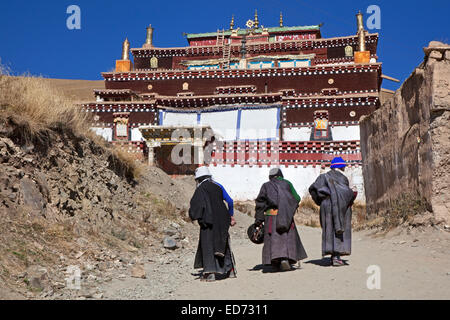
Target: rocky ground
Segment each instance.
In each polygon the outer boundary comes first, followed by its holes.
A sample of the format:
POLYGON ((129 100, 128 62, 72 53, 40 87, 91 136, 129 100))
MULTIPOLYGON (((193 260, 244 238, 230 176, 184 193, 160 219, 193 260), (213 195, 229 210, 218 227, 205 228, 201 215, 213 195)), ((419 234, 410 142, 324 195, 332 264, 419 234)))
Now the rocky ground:
MULTIPOLYGON (((0 298, 56 299, 101 297, 100 284, 113 278, 116 271, 128 274, 140 264, 142 259, 159 255, 159 245, 171 231, 164 228, 171 225, 176 229, 185 223, 188 203, 194 187, 192 178, 172 179, 157 168, 140 167, 141 177, 136 179, 123 160, 100 144, 86 137, 77 136, 66 130, 49 130, 30 141, 22 140, 24 128, 0 118, 0 298), (81 273, 82 290, 67 290, 67 280, 77 272, 81 273)), ((174 239, 166 239, 166 245, 171 246, 174 239)), ((172 232, 171 236, 185 237, 172 232)))
MULTIPOLYGON (((196 223, 184 223, 181 229, 184 234, 182 237, 174 237, 183 240, 179 241, 181 247, 174 250, 166 249, 161 245, 159 256, 147 259, 144 256, 142 260, 144 266, 143 269, 146 275, 146 279, 140 279, 134 278, 130 275, 125 274, 106 284, 101 290, 104 290, 106 299, 174 299, 179 288, 188 283, 195 283, 199 282, 199 270, 193 269, 194 258, 197 247, 199 229, 196 223)), ((230 229, 231 245, 232 249, 236 248, 249 243, 246 233, 247 227, 252 223, 254 219, 240 212, 234 213, 239 223, 230 229)), ((191 299, 188 296, 184 299, 191 299)))

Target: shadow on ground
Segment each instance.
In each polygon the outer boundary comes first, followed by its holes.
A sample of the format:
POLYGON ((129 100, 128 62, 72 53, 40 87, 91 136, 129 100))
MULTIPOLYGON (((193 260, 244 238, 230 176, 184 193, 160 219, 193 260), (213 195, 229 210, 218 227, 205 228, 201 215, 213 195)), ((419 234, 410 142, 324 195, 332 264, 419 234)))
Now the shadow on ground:
POLYGON ((260 264, 255 266, 251 269, 248 269, 248 271, 262 271, 262 273, 274 273, 285 272, 294 271, 301 268, 296 267, 295 265, 291 265, 291 270, 285 271, 280 271, 276 269, 271 265, 266 265, 260 264))
MULTIPOLYGON (((329 267, 332 266, 331 259, 329 258, 324 258, 320 259, 310 260, 303 263, 309 264, 313 264, 319 266, 325 267, 329 267)), ((342 259, 342 260, 344 263, 344 265, 348 265, 347 260, 342 259)))

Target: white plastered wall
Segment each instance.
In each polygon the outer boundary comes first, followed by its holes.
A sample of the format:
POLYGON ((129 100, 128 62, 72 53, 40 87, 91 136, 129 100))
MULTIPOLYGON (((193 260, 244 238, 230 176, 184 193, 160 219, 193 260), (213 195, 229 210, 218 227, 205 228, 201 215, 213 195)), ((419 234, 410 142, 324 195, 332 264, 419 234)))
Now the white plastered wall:
MULTIPOLYGON (((263 183, 268 181, 268 174, 271 167, 264 166, 260 167, 256 166, 251 167, 247 166, 241 166, 237 165, 233 167, 228 165, 225 166, 220 165, 216 166, 209 166, 210 171, 216 181, 223 185, 233 200, 255 200, 263 183)), ((330 168, 322 169, 318 166, 314 167, 310 166, 304 167, 282 166, 281 169, 285 178, 291 182, 298 193, 302 198, 309 194, 308 191, 310 185, 315 181, 319 174, 327 172, 330 168)), ((347 167, 344 174, 348 177, 351 186, 355 186, 358 191, 358 200, 364 201, 364 191, 362 173, 362 167, 347 167)))
POLYGON ((145 139, 143 139, 141 131, 140 132, 139 128, 133 128, 131 131, 131 141, 142 141, 145 139))
POLYGON ((308 141, 310 140, 312 128, 310 127, 300 127, 298 128, 284 128, 283 131, 283 140, 288 141, 308 141))
POLYGON ((359 126, 332 126, 331 129, 333 140, 342 140, 346 141, 347 140, 360 140, 360 131, 359 126))

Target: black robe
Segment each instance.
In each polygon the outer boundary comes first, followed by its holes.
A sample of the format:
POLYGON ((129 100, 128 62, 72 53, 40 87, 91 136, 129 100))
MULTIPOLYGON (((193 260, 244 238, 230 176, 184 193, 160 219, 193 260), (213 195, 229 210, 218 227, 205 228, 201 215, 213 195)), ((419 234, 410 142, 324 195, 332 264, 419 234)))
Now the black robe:
POLYGON ((337 170, 332 169, 328 172, 320 175, 310 187, 309 191, 315 203, 320 206, 320 223, 322 230, 322 256, 329 255, 351 255, 351 227, 352 213, 351 206, 353 203, 355 196, 353 192, 349 187, 349 182, 347 178, 344 174, 337 170))
POLYGON ((298 202, 292 193, 288 182, 277 178, 271 178, 269 182, 264 183, 256 200, 256 211, 255 218, 259 221, 264 221, 264 245, 262 255, 262 264, 271 264, 273 259, 287 258, 292 264, 307 257, 307 255, 303 246, 294 221, 294 215, 298 207, 298 202), (264 214, 269 209, 278 209, 277 215, 271 216, 264 214))
POLYGON ((229 235, 228 231, 231 223, 231 218, 224 203, 222 189, 216 184, 208 180, 204 180, 196 189, 190 203, 189 215, 192 220, 197 220, 200 226, 200 233, 198 247, 193 268, 203 268, 203 273, 227 273, 233 266, 233 258, 229 243, 229 235))

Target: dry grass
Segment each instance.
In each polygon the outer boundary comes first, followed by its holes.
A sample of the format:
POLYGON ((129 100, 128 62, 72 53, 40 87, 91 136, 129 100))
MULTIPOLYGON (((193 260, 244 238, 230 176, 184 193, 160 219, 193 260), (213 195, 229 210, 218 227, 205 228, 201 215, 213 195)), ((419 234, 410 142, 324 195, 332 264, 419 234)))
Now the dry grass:
POLYGON ((90 114, 81 110, 79 106, 61 92, 54 89, 43 78, 26 75, 20 76, 11 76, 10 71, 0 65, 0 121, 7 119, 21 129, 16 134, 24 145, 32 142, 48 140, 48 130, 62 130, 69 131, 75 136, 88 138, 103 149, 109 150, 111 168, 120 175, 136 179, 142 172, 142 164, 136 161, 136 157, 108 144, 105 140, 96 135, 89 128, 92 119, 90 114))
POLYGON ((320 211, 320 207, 316 205, 314 201, 310 195, 303 197, 299 205, 299 208, 300 210, 305 209, 309 209, 313 211, 314 213, 318 213, 320 211))
POLYGON ((366 206, 365 202, 357 200, 355 200, 352 209, 353 216, 352 217, 352 225, 356 230, 360 230, 363 229, 368 226, 369 220, 368 222, 366 211, 366 206))
POLYGON ((48 85, 48 83, 41 78, 27 75, 21 76, 11 76, 9 71, 0 66, 0 110, 6 114, 10 114, 15 116, 19 116, 28 123, 32 134, 37 134, 41 131, 52 127, 64 125, 64 127, 70 128, 74 133, 82 133, 87 131, 89 122, 88 113, 81 111, 79 107, 69 100, 63 95, 48 85))
POLYGON ((119 147, 113 146, 109 147, 111 154, 109 158, 110 168, 121 176, 125 176, 129 179, 136 179, 143 173, 144 169, 144 164, 134 155, 125 151, 119 147))
POLYGON ((316 205, 310 195, 303 196, 298 208, 295 217, 296 224, 312 227, 320 227, 320 223, 319 216, 320 207, 316 205))
MULTIPOLYGON (((358 230, 365 229, 379 229, 380 231, 387 232, 397 227, 404 225, 415 225, 417 215, 432 211, 431 210, 427 200, 420 195, 412 193, 413 194, 403 194, 397 198, 389 200, 389 205, 382 211, 370 214, 366 210, 365 204, 355 202, 353 208, 353 212, 356 213, 356 218, 353 222, 354 227, 358 230)), ((427 222, 421 222, 426 224, 427 222)))

